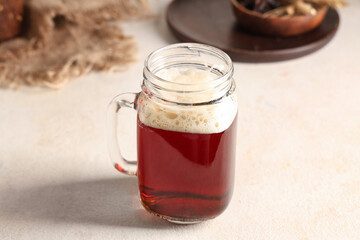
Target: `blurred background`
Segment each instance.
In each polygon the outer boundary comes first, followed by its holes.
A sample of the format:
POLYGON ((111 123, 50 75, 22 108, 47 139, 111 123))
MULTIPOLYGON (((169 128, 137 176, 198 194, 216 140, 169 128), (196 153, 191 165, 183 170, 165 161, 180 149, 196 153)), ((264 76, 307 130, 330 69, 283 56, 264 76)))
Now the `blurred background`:
MULTIPOLYGON (((358 92, 360 85, 360 70, 357 58, 360 53, 360 1, 348 0, 345 7, 329 8, 319 26, 306 33, 288 37, 255 33, 240 24, 230 0, 177 0, 176 7, 169 13, 170 0, 158 0, 58 1, 33 0, 24 2, 0 0, 0 36, 8 35, 0 44, 0 239, 254 239, 357 239, 360 234, 360 127, 360 100, 358 92), (184 226, 174 225, 152 216, 142 209, 138 195, 136 178, 122 175, 113 168, 109 159, 106 140, 106 111, 108 103, 119 93, 140 91, 144 59, 155 49, 189 39, 225 49, 233 57, 238 95, 238 137, 235 187, 231 204, 223 214, 215 219, 198 225, 184 226), (166 14, 172 14, 174 25, 168 25, 166 14)), ((119 120, 122 125, 120 147, 130 159, 136 158, 135 113, 130 111, 119 120)), ((295 8, 283 9, 279 17, 291 18, 297 15, 295 8)), ((244 7, 240 11, 256 12, 254 5, 236 2, 244 7)), ((317 7, 311 7, 305 15, 314 16, 319 12, 317 7)), ((267 13, 257 12, 261 19, 267 13)))

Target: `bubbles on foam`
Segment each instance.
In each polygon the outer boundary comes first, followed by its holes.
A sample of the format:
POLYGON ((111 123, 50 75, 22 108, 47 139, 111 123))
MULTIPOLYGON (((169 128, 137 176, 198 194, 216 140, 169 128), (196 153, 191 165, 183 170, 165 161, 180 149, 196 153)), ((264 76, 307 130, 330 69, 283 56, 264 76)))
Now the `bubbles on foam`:
POLYGON ((140 121, 146 125, 156 128, 175 131, 199 133, 213 133, 225 131, 230 126, 234 119, 236 114, 236 99, 233 97, 228 97, 221 102, 222 103, 210 106, 205 106, 189 107, 177 107, 161 105, 147 99, 142 104, 140 108, 139 115, 140 121))
MULTIPOLYGON (((139 100, 139 117, 141 122, 151 127, 182 132, 205 133, 212 133, 221 132, 227 129, 233 121, 237 112, 237 102, 235 94, 223 98, 219 103, 211 105, 195 106, 178 106, 171 104, 161 103, 148 99, 146 95, 142 94, 139 100)), ((158 75, 164 79, 174 82, 181 83, 206 82, 218 77, 210 72, 197 69, 181 69, 175 68, 163 72, 158 75)), ((199 101, 205 97, 203 96, 199 96, 199 101)))

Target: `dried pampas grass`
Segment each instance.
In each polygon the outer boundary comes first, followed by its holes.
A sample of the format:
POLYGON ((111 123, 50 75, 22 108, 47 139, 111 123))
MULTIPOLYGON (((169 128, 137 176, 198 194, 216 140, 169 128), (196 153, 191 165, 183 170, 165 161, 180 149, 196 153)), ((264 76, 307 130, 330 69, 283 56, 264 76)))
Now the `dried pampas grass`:
POLYGON ((124 68, 133 61, 136 50, 136 45, 132 37, 125 36, 121 29, 108 23, 107 20, 145 17, 149 14, 149 6, 146 0, 108 0, 104 1, 90 0, 29 0, 25 2, 26 8, 25 18, 28 25, 27 29, 24 33, 26 37, 18 38, 0 44, 0 88, 16 88, 22 85, 41 86, 52 88, 60 88, 71 78, 85 74, 93 70, 106 70, 124 68))

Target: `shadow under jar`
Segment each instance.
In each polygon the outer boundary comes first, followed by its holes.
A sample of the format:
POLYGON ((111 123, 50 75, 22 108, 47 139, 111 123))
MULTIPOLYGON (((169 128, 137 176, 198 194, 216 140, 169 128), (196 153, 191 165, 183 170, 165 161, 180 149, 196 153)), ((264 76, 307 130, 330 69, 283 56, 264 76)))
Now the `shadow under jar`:
POLYGON ((153 52, 145 62, 143 83, 141 92, 136 94, 122 94, 115 98, 110 105, 109 112, 109 119, 110 123, 109 134, 110 152, 116 168, 123 173, 138 176, 140 195, 143 206, 150 212, 169 221, 177 223, 193 223, 214 218, 224 211, 230 201, 233 189, 236 142, 236 130, 237 100, 235 92, 235 83, 233 79, 233 66, 230 58, 222 51, 212 47, 200 44, 185 43, 171 45, 153 52), (137 147, 138 159, 136 164, 123 158, 119 152, 116 133, 116 113, 123 107, 131 107, 137 111, 137 147))

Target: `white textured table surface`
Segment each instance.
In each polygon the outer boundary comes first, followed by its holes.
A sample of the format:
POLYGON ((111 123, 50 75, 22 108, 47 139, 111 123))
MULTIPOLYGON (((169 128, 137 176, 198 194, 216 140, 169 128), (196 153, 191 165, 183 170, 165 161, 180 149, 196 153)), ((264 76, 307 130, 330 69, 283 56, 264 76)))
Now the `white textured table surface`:
MULTIPOLYGON (((128 177, 116 172, 109 163, 105 131, 105 115, 108 102, 117 94, 126 91, 138 91, 142 75, 143 60, 153 50, 176 41, 169 32, 163 19, 153 19, 122 24, 127 32, 137 38, 140 50, 137 63, 126 72, 110 74, 93 74, 70 82, 62 90, 56 91, 42 89, 22 88, 18 91, 0 90, 0 239, 239 239, 360 239, 360 8, 360 0, 348 0, 349 6, 341 10, 341 26, 335 38, 325 47, 316 53, 296 60, 267 64, 235 64, 235 75, 239 96, 239 124, 235 188, 232 201, 227 210, 218 218, 201 224, 186 226, 174 225, 151 216, 143 210, 138 198, 136 178, 128 177)), ((131 140, 123 143, 130 156, 135 153, 135 118, 132 114, 123 133, 131 140)), ((158 11, 163 11, 166 1, 154 1, 158 11)))

